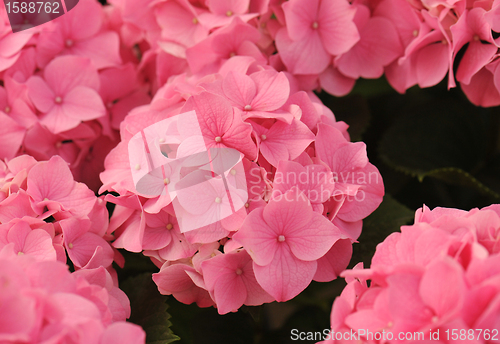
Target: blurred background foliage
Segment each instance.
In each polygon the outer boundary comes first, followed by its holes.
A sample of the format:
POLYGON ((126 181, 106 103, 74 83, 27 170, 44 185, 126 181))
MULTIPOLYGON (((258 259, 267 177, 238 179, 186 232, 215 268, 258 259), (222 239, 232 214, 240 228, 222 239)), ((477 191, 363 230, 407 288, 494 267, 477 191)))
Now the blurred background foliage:
MULTIPOLYGON (((352 141, 366 142, 369 160, 379 168, 384 180, 386 195, 380 207, 365 220, 362 234, 355 246, 350 268, 361 261, 368 268, 377 244, 403 225, 412 223, 415 210, 424 204, 431 208, 439 206, 458 208, 467 210, 500 202, 500 144, 499 131, 500 125, 499 108, 480 108, 472 105, 459 89, 448 90, 445 82, 428 89, 412 88, 402 95, 393 90, 384 78, 376 80, 358 80, 354 90, 346 97, 337 98, 324 93, 317 94, 334 113, 337 119, 348 123, 352 141)), ((123 252, 126 257, 126 268, 118 269, 120 282, 130 298, 133 312, 131 320, 142 325, 148 333, 147 343, 163 344, 175 341, 188 344, 235 343, 250 344, 297 343, 291 339, 291 329, 305 332, 329 329, 331 305, 346 284, 342 278, 328 283, 313 282, 304 292, 290 302, 266 304, 260 307, 243 307, 239 312, 220 316, 214 308, 201 309, 194 305, 184 305, 169 297, 159 295, 149 275, 159 270, 142 254, 123 252)), ((317 341, 299 341, 303 343, 314 343, 317 341)))

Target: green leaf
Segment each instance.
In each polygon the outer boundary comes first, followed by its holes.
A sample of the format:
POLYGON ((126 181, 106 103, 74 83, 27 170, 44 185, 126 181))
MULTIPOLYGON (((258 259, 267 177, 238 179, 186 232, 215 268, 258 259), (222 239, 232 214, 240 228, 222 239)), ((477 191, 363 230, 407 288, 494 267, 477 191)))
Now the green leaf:
POLYGON ((250 313, 239 310, 238 312, 219 315, 215 307, 201 308, 194 304, 186 305, 172 298, 168 301, 170 306, 169 310, 175 319, 173 326, 173 331, 180 336, 182 344, 218 344, 222 343, 241 344, 253 344, 255 335, 255 324, 250 313))
POLYGON ((430 171, 422 175, 418 175, 419 180, 422 181, 424 177, 429 176, 452 184, 464 186, 474 188, 481 193, 485 195, 491 196, 492 198, 500 200, 500 195, 482 183, 470 174, 462 170, 457 168, 450 167, 446 168, 437 169, 430 171))
POLYGON ((490 151, 489 130, 492 120, 487 110, 480 109, 452 98, 442 98, 436 99, 432 98, 423 103, 409 103, 407 107, 401 108, 401 117, 387 130, 380 143, 379 151, 381 159, 390 166, 397 170, 417 178, 421 181, 426 177, 431 177, 455 185, 470 187, 496 200, 500 199, 500 195, 483 182, 477 179, 476 175, 485 165, 490 151))
POLYGON ((369 266, 377 245, 383 241, 391 233, 399 231, 401 226, 406 225, 412 222, 414 218, 414 212, 394 199, 390 195, 386 194, 380 206, 370 215, 363 221, 363 230, 357 244, 353 245, 353 255, 349 267, 351 268, 360 262, 363 262, 365 268, 369 266))
POLYGON ((341 98, 330 96, 324 92, 320 94, 321 99, 328 108, 333 109, 337 121, 345 121, 349 126, 348 131, 352 141, 360 141, 363 135, 369 126, 371 117, 369 106, 367 100, 363 95, 357 94, 349 95, 341 98))
POLYGON ((355 85, 353 89, 350 94, 357 94, 362 95, 366 97, 374 97, 386 94, 392 94, 396 92, 390 85, 385 77, 382 77, 378 79, 365 79, 361 78, 357 80, 355 85))
POLYGON ((171 325, 169 312, 167 312, 168 306, 166 302, 168 297, 160 294, 154 282, 150 273, 146 273, 130 278, 121 285, 122 290, 126 293, 130 300, 131 306, 131 316, 129 321, 141 326, 146 333, 146 344, 166 344, 174 342, 181 339, 174 334, 170 328, 171 325))

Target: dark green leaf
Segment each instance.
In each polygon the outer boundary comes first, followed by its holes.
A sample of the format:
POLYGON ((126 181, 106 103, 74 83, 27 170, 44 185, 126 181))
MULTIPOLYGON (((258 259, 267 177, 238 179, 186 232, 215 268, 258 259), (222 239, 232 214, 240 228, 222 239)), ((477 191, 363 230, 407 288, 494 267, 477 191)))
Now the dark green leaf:
POLYGON ((170 328, 172 324, 169 320, 170 316, 167 311, 168 307, 166 302, 168 297, 160 294, 155 284, 152 280, 152 275, 148 272, 126 280, 121 286, 122 290, 126 293, 130 300, 132 313, 129 321, 139 325, 146 331, 146 344, 167 344, 179 340, 179 337, 174 334, 170 328))
POLYGON ((440 98, 439 101, 431 99, 421 104, 411 104, 407 107, 401 109, 401 116, 387 131, 381 141, 379 150, 382 160, 395 169, 417 178, 421 181, 426 177, 432 177, 450 184, 471 187, 485 195, 498 200, 499 195, 483 182, 478 180, 475 175, 485 166, 490 150, 489 129, 491 119, 486 110, 477 108, 469 104, 459 102, 455 99, 449 98, 440 98))
POLYGON ((401 226, 411 223, 414 217, 414 212, 398 202, 389 195, 386 194, 380 206, 369 216, 364 220, 362 233, 357 243, 353 247, 353 256, 351 260, 350 267, 354 266, 360 262, 364 262, 364 268, 369 266, 377 245, 383 241, 391 233, 399 231, 401 226))

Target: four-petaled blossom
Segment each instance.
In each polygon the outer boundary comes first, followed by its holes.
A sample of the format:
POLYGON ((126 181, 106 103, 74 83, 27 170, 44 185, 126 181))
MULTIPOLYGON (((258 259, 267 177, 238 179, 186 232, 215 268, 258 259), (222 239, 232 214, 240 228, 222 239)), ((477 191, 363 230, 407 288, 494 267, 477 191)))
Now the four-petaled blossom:
POLYGON ((39 122, 44 125, 55 134, 74 128, 83 121, 99 118, 105 114, 105 109, 101 99, 97 92, 99 88, 99 78, 96 70, 88 59, 71 56, 63 56, 55 59, 48 64, 44 70, 43 79, 38 76, 32 76, 27 82, 30 97, 37 109, 43 113, 39 122))
POLYGON ((323 216, 313 211, 311 205, 304 194, 298 188, 294 188, 277 199, 273 199, 264 207, 259 208, 250 213, 243 226, 233 237, 237 241, 241 242, 254 261, 254 269, 257 280, 262 287, 278 301, 285 301, 294 297, 299 293, 310 283, 317 269, 317 264, 316 260, 322 257, 342 235, 341 231, 323 216))

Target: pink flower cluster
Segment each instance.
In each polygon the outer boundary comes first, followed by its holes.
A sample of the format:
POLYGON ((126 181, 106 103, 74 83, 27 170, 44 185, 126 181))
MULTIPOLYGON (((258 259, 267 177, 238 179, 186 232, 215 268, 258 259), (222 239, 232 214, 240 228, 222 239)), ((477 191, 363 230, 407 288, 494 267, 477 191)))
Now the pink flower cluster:
POLYGON ((58 155, 68 162, 75 179, 85 183, 96 192, 100 185, 99 174, 102 170, 105 156, 118 142, 117 130, 121 121, 130 109, 149 102, 148 87, 139 80, 138 71, 139 60, 130 50, 122 49, 118 33, 114 31, 109 11, 95 0, 81 0, 76 11, 71 11, 56 20, 28 30, 14 33, 10 29, 3 2, 0 6, 0 133, 2 140, 0 147, 0 159, 9 159, 22 154, 28 154, 39 160, 48 160, 51 156, 58 155))
MULTIPOLYGON (((381 202, 384 190, 379 171, 368 161, 364 143, 349 143, 346 123, 336 121, 332 113, 313 94, 294 89, 286 76, 248 56, 235 56, 222 63, 218 72, 213 74, 188 76, 184 74, 172 78, 158 90, 151 104, 134 109, 121 124, 121 141, 107 157, 101 178, 104 184, 101 189, 119 193, 119 197, 107 195, 106 200, 117 204, 109 224, 116 237, 113 246, 135 252, 143 251, 162 269, 152 277, 163 294, 171 294, 182 302, 207 306, 216 305, 220 313, 235 311, 242 305, 256 305, 275 300, 285 301, 294 297, 313 281, 331 281, 347 266, 352 250, 351 244, 360 234, 363 218, 370 214, 381 202), (163 144, 174 137, 180 137, 176 150, 179 156, 192 149, 195 129, 199 130, 206 148, 234 149, 241 154, 243 163, 229 166, 225 172, 231 185, 243 185, 240 195, 244 206, 229 217, 185 229, 179 223, 179 217, 190 222, 217 217, 230 202, 223 186, 211 181, 174 195, 165 192, 152 195, 137 190, 131 175, 145 166, 131 162, 141 148, 130 150, 129 142, 136 134, 151 130, 151 125, 175 116, 176 120, 163 131, 144 139, 160 153, 163 144), (194 110, 194 120, 186 114, 194 110)), ((179 180, 176 170, 165 165, 159 180, 165 189, 179 180)))
POLYGON ((500 2, 491 0, 487 1, 427 1, 385 0, 363 1, 289 0, 278 6, 273 7, 277 20, 282 27, 273 32, 278 54, 273 56, 273 65, 279 66, 281 61, 288 71, 301 79, 306 79, 309 86, 317 85, 335 95, 346 95, 352 88, 357 78, 378 78, 384 74, 391 85, 400 93, 413 86, 428 87, 436 85, 448 74, 448 87, 456 87, 455 78, 460 84, 462 89, 472 103, 486 107, 500 105, 500 85, 498 68, 498 50, 500 43, 497 36, 500 29, 500 2))
POLYGON ((335 300, 331 315, 332 331, 329 338, 340 343, 357 340, 364 343, 394 343, 403 341, 434 342, 444 343, 456 342, 495 343, 499 341, 500 273, 500 205, 493 205, 482 209, 474 209, 468 212, 456 209, 438 208, 431 210, 425 206, 417 211, 414 225, 401 227, 401 232, 392 234, 382 243, 378 245, 370 269, 363 269, 358 265, 354 269, 343 272, 348 284, 340 296, 335 300), (368 278, 372 282, 367 286, 368 278))
POLYGON ((379 78, 384 74, 392 86, 400 93, 413 86, 428 87, 438 84, 448 73, 448 87, 455 87, 457 80, 472 103, 483 106, 500 105, 499 83, 497 79, 499 18, 500 4, 496 1, 419 1, 393 0, 351 1, 345 0, 235 1, 195 1, 179 0, 164 2, 152 2, 149 7, 131 0, 111 1, 118 8, 123 20, 122 36, 129 44, 147 41, 149 50, 144 54, 143 63, 150 76, 154 76, 153 89, 162 85, 169 77, 189 68, 192 73, 215 73, 222 62, 235 55, 254 57, 258 62, 268 61, 276 70, 288 72, 301 90, 323 89, 334 95, 344 95, 350 92, 357 78, 379 78))
POLYGON ((498 42, 500 3, 496 1, 421 1, 391 0, 361 1, 291 0, 272 8, 279 24, 273 24, 269 31, 275 40, 278 53, 272 57, 273 65, 278 66, 282 63, 287 70, 313 87, 319 86, 333 95, 345 95, 351 90, 357 78, 378 78, 384 74, 391 85, 400 93, 413 86, 428 87, 436 85, 448 74, 448 87, 456 87, 455 78, 471 102, 484 107, 500 105, 500 86, 498 68, 498 42))
POLYGON ((130 314, 130 307, 126 295, 114 285, 110 274, 102 267, 70 273, 66 265, 56 261, 40 261, 29 255, 18 255, 14 244, 10 244, 0 250, 0 342, 5 343, 68 343, 93 344, 133 344, 145 342, 145 332, 138 326, 124 321, 130 314))
POLYGON ((108 231, 109 217, 103 198, 97 198, 85 184, 75 182, 67 163, 60 156, 53 156, 49 161, 37 162, 32 156, 22 155, 4 162, 0 159, 0 282, 0 307, 2 311, 0 318, 0 341, 7 343, 27 342, 32 343, 60 342, 89 343, 145 343, 144 332, 139 327, 124 322, 130 315, 129 299, 118 287, 117 275, 111 265, 114 259, 123 265, 123 258, 108 242, 112 237, 108 231), (71 275, 66 264, 69 258, 76 271, 71 275))
MULTIPOLYGON (((67 163, 60 156, 54 156, 49 161, 37 162, 32 156, 22 155, 4 163, 0 159, 0 248, 12 244, 17 254, 28 254, 40 260, 56 260, 66 263, 67 255, 76 269, 83 269, 103 267, 112 270, 111 265, 116 254, 106 239, 111 239, 108 230, 108 213, 103 198, 97 198, 85 184, 75 182, 67 163)), ((117 253, 117 259, 121 256, 117 253)))

